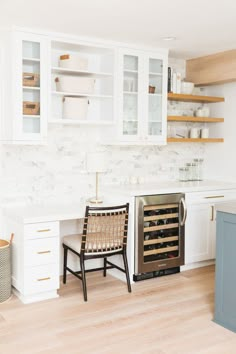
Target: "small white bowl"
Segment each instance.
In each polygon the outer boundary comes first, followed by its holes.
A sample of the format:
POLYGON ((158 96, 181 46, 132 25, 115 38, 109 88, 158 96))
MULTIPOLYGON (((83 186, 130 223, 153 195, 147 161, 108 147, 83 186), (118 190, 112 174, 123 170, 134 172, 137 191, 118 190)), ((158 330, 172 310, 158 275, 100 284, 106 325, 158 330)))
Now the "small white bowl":
POLYGON ((194 87, 194 83, 190 82, 184 82, 184 80, 181 84, 181 93, 184 94, 192 94, 194 87))

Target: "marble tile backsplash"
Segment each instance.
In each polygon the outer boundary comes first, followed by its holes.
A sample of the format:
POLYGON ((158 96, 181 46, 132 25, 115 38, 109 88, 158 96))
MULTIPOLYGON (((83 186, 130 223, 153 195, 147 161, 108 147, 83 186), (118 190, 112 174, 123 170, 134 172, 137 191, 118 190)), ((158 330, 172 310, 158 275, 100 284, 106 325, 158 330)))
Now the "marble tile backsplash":
POLYGON ((156 182, 160 180, 178 180, 178 167, 196 157, 204 157, 204 144, 170 144, 166 146, 128 146, 100 146, 96 141, 96 131, 87 127, 65 127, 61 126, 56 129, 49 129, 48 138, 48 144, 44 146, 1 145, 1 171, 0 175, 1 191, 1 202, 5 204, 20 203, 64 203, 77 202, 95 194, 95 173, 86 173, 86 154, 92 151, 105 151, 107 171, 101 174, 100 180, 102 187, 108 184, 119 185, 132 182, 156 182))

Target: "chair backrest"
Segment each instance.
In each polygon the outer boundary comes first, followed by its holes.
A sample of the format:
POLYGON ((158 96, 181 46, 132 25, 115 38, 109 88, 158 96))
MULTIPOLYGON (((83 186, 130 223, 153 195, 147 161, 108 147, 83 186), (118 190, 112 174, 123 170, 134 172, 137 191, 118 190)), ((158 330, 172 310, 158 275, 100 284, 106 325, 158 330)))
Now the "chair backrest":
POLYGON ((87 206, 86 209, 84 223, 82 240, 81 247, 81 252, 88 253, 104 252, 113 251, 119 250, 126 247, 127 242, 128 226, 128 221, 129 203, 123 205, 108 207, 95 207, 87 206))

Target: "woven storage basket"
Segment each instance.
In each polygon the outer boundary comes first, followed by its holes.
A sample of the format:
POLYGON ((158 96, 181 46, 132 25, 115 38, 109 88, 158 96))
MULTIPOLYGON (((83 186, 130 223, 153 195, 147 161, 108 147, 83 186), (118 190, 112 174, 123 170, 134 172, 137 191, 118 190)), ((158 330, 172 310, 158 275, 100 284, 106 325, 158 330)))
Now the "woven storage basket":
POLYGON ((23 86, 38 87, 39 87, 40 77, 40 75, 35 73, 29 73, 25 72, 21 75, 23 75, 23 86))
POLYGON ((8 300, 11 295, 11 247, 9 242, 5 240, 0 240, 0 303, 5 301, 8 300))
POLYGON ((40 111, 40 103, 38 102, 34 102, 24 101, 23 104, 23 114, 26 115, 39 115, 40 111))

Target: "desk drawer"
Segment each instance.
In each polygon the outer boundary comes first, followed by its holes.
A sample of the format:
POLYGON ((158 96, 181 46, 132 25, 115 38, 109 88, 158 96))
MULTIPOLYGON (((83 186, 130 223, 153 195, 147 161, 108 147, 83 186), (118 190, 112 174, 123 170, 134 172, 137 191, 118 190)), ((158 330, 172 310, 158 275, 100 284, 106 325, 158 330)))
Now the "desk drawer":
POLYGON ((42 265, 47 264, 58 263, 59 259, 59 237, 50 237, 52 238, 38 239, 25 241, 24 252, 24 265, 27 266, 31 266, 42 265))
POLYGON ((24 235, 26 239, 47 238, 47 237, 58 236, 59 234, 59 222, 57 221, 53 221, 55 222, 36 223, 30 224, 25 224, 24 227, 24 235))
POLYGON ((220 190, 212 191, 196 192, 186 193, 185 196, 185 202, 186 200, 187 205, 196 204, 213 204, 220 203, 231 200, 236 200, 236 189, 231 189, 233 190, 220 190))
POLYGON ((51 264, 47 265, 33 267, 29 267, 25 268, 24 275, 24 295, 25 295, 44 292, 46 291, 55 290, 59 288, 59 265, 57 264, 51 264))

